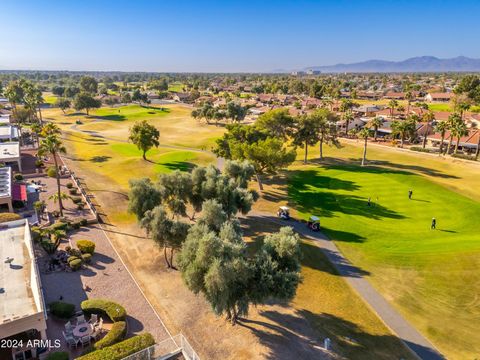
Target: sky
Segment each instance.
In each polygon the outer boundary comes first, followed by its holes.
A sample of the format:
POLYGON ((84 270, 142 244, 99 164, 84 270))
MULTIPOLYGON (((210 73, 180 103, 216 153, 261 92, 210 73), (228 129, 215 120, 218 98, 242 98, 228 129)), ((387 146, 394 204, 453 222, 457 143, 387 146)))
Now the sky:
POLYGON ((401 60, 415 56, 431 55, 443 58, 462 56, 480 58, 478 17, 480 13, 480 0, 463 0, 379 1, 356 0, 306 1, 238 1, 142 0, 128 1, 84 0, 80 1, 40 0, 2 0, 0 23, 0 69, 130 71, 181 72, 268 72, 280 69, 291 70, 313 66, 356 62, 370 59, 401 60))

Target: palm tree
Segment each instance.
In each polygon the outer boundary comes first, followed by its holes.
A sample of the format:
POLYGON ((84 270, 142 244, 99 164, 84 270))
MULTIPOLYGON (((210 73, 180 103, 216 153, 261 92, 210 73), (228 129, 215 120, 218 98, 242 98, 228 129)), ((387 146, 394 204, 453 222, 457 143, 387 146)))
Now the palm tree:
POLYGON ((440 156, 443 152, 443 148, 446 132, 448 129, 448 122, 446 121, 441 121, 436 124, 434 131, 441 134, 441 140, 439 150, 439 154, 440 156))
POLYGON ((8 83, 8 84, 4 91, 4 94, 13 108, 13 114, 16 119, 17 113, 17 105, 22 103, 23 101, 24 95, 24 91, 22 85, 24 80, 16 80, 8 83))
POLYGON ((59 211, 61 216, 63 217, 63 206, 61 193, 60 186, 60 175, 57 156, 62 153, 66 153, 66 149, 63 144, 61 140, 55 135, 49 135, 41 141, 38 152, 39 156, 43 156, 48 154, 53 157, 56 172, 57 188, 57 197, 59 204, 59 211))
POLYGON ((399 106, 397 105, 399 105, 397 101, 393 99, 391 100, 390 100, 388 104, 388 108, 390 109, 390 115, 392 119, 393 117, 394 110, 399 106))
POLYGON ((31 130, 35 136, 36 141, 38 146, 39 146, 39 134, 41 133, 42 129, 42 127, 40 123, 38 122, 36 122, 31 125, 31 130))
POLYGON ((432 123, 434 119, 435 121, 435 116, 433 112, 429 111, 423 115, 423 119, 426 123, 426 129, 424 133, 424 135, 422 147, 424 148, 426 147, 427 137, 429 133, 431 121, 432 123))
POLYGON ((408 116, 410 111, 410 107, 412 100, 414 100, 415 97, 411 91, 407 91, 405 94, 405 98, 407 101, 407 110, 406 115, 408 116))
POLYGON ((449 116, 449 117, 447 121, 448 129, 450 132, 449 141, 445 154, 449 154, 450 152, 453 140, 455 128, 459 125, 457 124, 463 123, 463 121, 461 117, 458 113, 454 113, 449 116))
POLYGON ((362 159, 361 166, 364 166, 366 161, 367 148, 369 133, 370 135, 370 131, 368 127, 365 127, 357 133, 357 136, 360 138, 364 139, 364 148, 363 155, 362 159))
POLYGON ((354 117, 351 111, 347 111, 343 116, 345 121, 345 134, 348 138, 348 129, 350 122, 350 121, 354 120, 354 117))
POLYGON ((378 128, 382 126, 384 122, 383 118, 379 117, 376 117, 369 121, 369 127, 374 129, 374 141, 377 141, 378 128))
POLYGON ((454 154, 457 154, 460 141, 460 139, 464 136, 468 135, 468 130, 466 125, 463 121, 456 123, 452 130, 452 137, 455 136, 457 140, 455 145, 454 154))

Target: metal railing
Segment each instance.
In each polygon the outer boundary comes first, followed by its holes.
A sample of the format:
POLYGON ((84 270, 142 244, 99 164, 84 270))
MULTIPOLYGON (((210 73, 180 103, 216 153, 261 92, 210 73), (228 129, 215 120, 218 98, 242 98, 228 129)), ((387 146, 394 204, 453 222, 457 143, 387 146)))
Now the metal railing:
POLYGON ((200 360, 200 358, 193 349, 186 338, 181 334, 172 337, 150 347, 142 350, 134 354, 127 356, 121 360, 166 360, 176 355, 181 353, 187 360, 200 360))
POLYGON ((70 175, 72 179, 76 185, 79 189, 87 204, 91 210, 95 217, 97 221, 99 220, 99 216, 94 204, 93 204, 79 179, 72 170, 71 172, 70 170, 70 175))

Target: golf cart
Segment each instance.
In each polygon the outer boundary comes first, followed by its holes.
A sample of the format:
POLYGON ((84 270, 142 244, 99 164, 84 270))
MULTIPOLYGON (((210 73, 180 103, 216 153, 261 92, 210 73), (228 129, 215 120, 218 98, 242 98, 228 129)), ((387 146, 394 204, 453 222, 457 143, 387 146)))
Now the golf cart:
POLYGON ((313 231, 319 231, 320 229, 320 218, 316 216, 310 216, 310 217, 307 224, 308 228, 309 228, 313 231))
POLYGON ((289 208, 285 206, 280 206, 278 212, 277 211, 278 217, 279 217, 284 220, 288 220, 290 219, 289 208))

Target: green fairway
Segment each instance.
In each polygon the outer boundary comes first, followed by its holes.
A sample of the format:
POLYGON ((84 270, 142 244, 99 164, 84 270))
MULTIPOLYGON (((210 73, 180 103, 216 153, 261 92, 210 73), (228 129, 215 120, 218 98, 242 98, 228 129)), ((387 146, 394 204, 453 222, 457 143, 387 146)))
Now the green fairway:
POLYGON ((107 120, 119 121, 130 120, 142 120, 151 118, 155 118, 159 116, 163 116, 167 115, 171 110, 167 108, 160 108, 147 106, 133 105, 128 105, 114 108, 106 107, 98 109, 99 110, 92 111, 91 115, 107 120))
POLYGON ((477 218, 480 213, 480 204, 432 182, 421 176, 409 172, 377 167, 363 167, 343 164, 318 167, 303 167, 292 175, 288 186, 289 196, 301 217, 306 218, 312 213, 321 217, 323 231, 336 242, 346 256, 368 274, 371 281, 390 301, 450 358, 465 358, 480 353, 480 334, 476 330, 480 324, 480 300, 478 296, 480 289, 480 237, 477 218), (437 230, 430 230, 432 216, 437 219, 437 230), (413 190, 413 200, 408 199, 409 189, 413 190), (370 196, 371 206, 367 203, 370 196))
POLYGON ((407 172, 382 168, 345 165, 331 165, 322 167, 308 167, 294 173, 289 182, 289 195, 300 215, 305 219, 311 214, 320 215, 323 230, 331 239, 335 240, 342 251, 352 262, 369 274, 372 282, 408 318, 443 351, 453 357, 458 358, 480 352, 480 334, 475 331, 480 322, 480 300, 478 296, 480 289, 480 235, 478 231, 477 218, 480 213, 480 204, 431 182, 421 176, 407 172), (437 219, 437 230, 430 230, 432 216, 437 219), (410 188, 413 192, 412 200, 407 199, 410 188), (370 196, 371 206, 367 205, 370 196))

